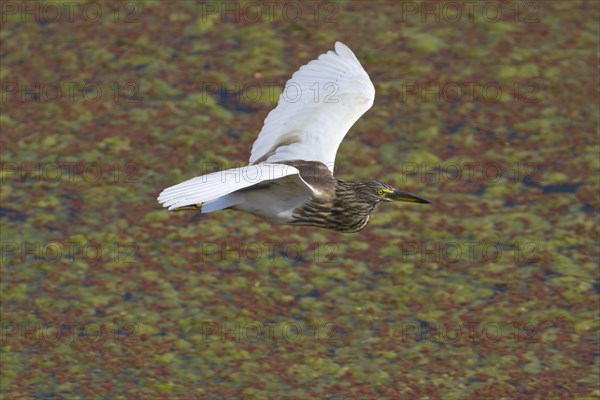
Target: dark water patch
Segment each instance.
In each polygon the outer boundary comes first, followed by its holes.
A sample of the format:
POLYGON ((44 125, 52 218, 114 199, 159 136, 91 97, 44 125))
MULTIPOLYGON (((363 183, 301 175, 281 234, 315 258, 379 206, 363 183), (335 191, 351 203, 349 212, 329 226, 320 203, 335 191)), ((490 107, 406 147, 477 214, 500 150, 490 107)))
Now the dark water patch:
POLYGON ((295 300, 298 301, 302 299, 302 298, 309 297, 317 299, 320 298, 320 290, 318 289, 313 289, 308 292, 303 294, 297 295, 295 296, 295 300))
POLYGON ((215 96, 216 102, 222 107, 230 111, 235 114, 254 114, 256 111, 256 109, 243 104, 242 103, 242 96, 244 96, 243 91, 231 91, 226 88, 223 85, 215 96))
POLYGON ((580 209, 580 211, 581 211, 588 214, 597 213, 597 211, 595 208, 588 204, 584 204, 580 209))
POLYGON ((225 133, 226 136, 233 139, 237 139, 237 140, 241 139, 239 134, 235 131, 231 129, 228 129, 225 133))
POLYGON ((207 215, 200 213, 202 212, 197 212, 190 218, 190 222, 198 223, 202 221, 206 216, 207 215))
POLYGON ((509 127, 508 130, 509 133, 507 137, 507 140, 511 143, 517 142, 517 135, 516 131, 513 127, 509 127))
MULTIPOLYGON (((51 399, 62 399, 64 398, 61 393, 57 392, 37 392, 35 393, 34 393, 32 398, 35 399, 42 399, 46 400, 51 399)), ((56 379, 53 379, 54 382, 56 382, 56 379)))
POLYGON ((13 222, 25 222, 27 218, 26 215, 16 210, 9 208, 0 207, 0 218, 5 218, 13 222))
POLYGON ((542 185, 536 182, 529 181, 527 180, 523 180, 523 184, 530 187, 535 187, 541 189, 545 194, 566 193, 570 193, 574 194, 582 184, 578 183, 568 183, 552 185, 542 185))
POLYGON ((508 285, 506 284, 496 284, 493 289, 497 292, 505 293, 508 289, 508 285))
POLYGON ((454 153, 458 151, 458 150, 455 145, 449 144, 451 145, 446 146, 446 148, 450 153, 454 153))
POLYGON ((460 130, 464 124, 458 123, 450 126, 448 126, 448 134, 453 135, 457 134, 460 130))
POLYGON ((581 185, 579 184, 560 184, 558 185, 553 185, 539 186, 542 188, 543 192, 548 194, 555 193, 575 193, 577 190, 581 185))
POLYGON ((82 202, 78 195, 70 194, 65 194, 61 196, 63 203, 67 205, 66 210, 67 208, 67 221, 70 223, 75 223, 79 217, 82 202))

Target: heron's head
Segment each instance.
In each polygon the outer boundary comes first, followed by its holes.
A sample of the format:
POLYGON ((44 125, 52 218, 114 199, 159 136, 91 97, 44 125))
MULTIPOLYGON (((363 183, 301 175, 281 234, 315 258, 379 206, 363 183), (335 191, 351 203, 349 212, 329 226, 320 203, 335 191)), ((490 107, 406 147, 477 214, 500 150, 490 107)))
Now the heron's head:
POLYGON ((369 181, 361 189, 362 195, 369 198, 369 200, 377 204, 380 202, 390 202, 394 201, 429 204, 430 202, 417 196, 404 192, 398 190, 387 184, 374 181, 369 181))

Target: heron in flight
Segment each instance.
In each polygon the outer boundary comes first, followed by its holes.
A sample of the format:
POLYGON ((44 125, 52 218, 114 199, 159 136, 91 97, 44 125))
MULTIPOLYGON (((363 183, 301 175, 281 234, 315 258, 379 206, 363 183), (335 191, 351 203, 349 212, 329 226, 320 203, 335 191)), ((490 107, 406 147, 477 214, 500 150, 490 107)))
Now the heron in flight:
POLYGON ((334 51, 330 51, 300 68, 287 83, 279 99, 277 107, 269 113, 253 146, 248 166, 212 173, 194 178, 163 190, 158 197, 159 203, 171 210, 194 210, 205 213, 228 209, 248 212, 272 223, 321 227, 342 232, 357 232, 364 228, 379 203, 397 201, 417 203, 430 203, 420 197, 400 191, 387 184, 374 181, 347 181, 336 179, 333 174, 336 153, 341 142, 350 128, 374 103, 375 89, 369 77, 352 51, 341 42, 336 42, 334 51))

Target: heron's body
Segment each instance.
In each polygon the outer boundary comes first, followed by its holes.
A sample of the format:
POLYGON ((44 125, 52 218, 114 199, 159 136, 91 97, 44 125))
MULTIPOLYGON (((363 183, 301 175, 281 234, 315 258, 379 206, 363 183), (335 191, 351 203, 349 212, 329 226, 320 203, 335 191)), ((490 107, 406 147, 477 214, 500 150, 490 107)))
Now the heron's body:
POLYGON ((299 175, 254 187, 241 191, 244 201, 233 208, 237 210, 249 212, 273 223, 282 224, 289 224, 296 220, 295 212, 304 204, 318 199, 330 197, 330 185, 334 179, 332 175, 323 164, 315 162, 289 161, 281 164, 289 165, 298 169, 299 175), (314 191, 305 185, 298 184, 298 177, 311 186, 314 191), (323 169, 327 170, 328 174, 324 173, 323 169))
POLYGON ((329 52, 301 68, 289 80, 276 108, 269 114, 252 150, 249 166, 214 173, 194 178, 164 190, 158 198, 159 202, 171 210, 194 209, 204 213, 227 209, 249 212, 272 223, 316 226, 344 232, 356 232, 365 227, 378 203, 395 200, 422 203, 429 203, 416 196, 401 192, 388 185, 374 181, 342 181, 333 177, 333 167, 337 150, 346 133, 358 118, 372 106, 374 98, 374 88, 368 76, 351 50, 337 41, 334 52, 329 52), (295 88, 297 95, 293 101, 285 96, 289 88, 295 88))
POLYGON ((325 227, 335 226, 337 231, 354 232, 363 228, 368 222, 376 204, 368 201, 353 201, 353 207, 349 208, 351 198, 349 188, 354 188, 357 183, 344 181, 336 179, 328 168, 320 162, 308 162, 299 160, 282 163, 298 168, 300 178, 314 189, 312 193, 296 183, 296 179, 282 180, 260 186, 242 190, 237 194, 242 202, 232 208, 236 210, 249 212, 270 222, 280 224, 307 225, 325 227), (319 218, 312 218, 313 215, 319 215, 319 218))

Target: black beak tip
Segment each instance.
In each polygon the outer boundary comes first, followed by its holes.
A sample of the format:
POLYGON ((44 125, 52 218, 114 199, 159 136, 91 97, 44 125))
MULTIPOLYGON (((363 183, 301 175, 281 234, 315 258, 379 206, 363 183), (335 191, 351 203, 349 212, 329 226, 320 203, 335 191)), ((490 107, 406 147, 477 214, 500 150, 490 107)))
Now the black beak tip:
POLYGON ((431 202, 422 198, 409 193, 401 192, 396 190, 395 194, 395 198, 396 200, 409 202, 423 204, 431 204, 431 202))

